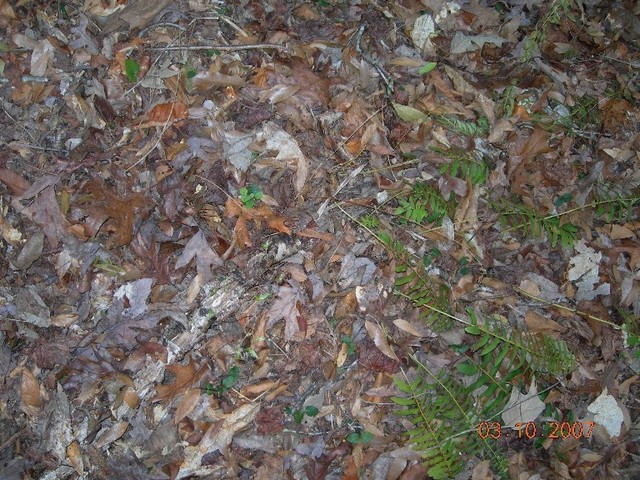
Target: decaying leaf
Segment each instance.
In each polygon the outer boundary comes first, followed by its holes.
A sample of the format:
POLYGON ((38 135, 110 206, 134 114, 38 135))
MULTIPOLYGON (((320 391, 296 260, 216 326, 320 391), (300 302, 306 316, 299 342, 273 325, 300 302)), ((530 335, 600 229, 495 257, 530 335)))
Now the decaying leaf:
POLYGON ((516 428, 518 423, 522 425, 536 420, 539 415, 545 410, 545 403, 539 397, 537 393, 537 386, 533 380, 529 390, 528 394, 522 394, 516 386, 512 390, 511 397, 502 414, 502 418, 506 427, 516 428))
POLYGON ((201 230, 194 234, 186 245, 182 253, 176 262, 175 269, 182 268, 189 264, 195 257, 196 260, 197 272, 205 282, 211 279, 213 275, 212 270, 223 265, 223 261, 218 255, 210 246, 205 237, 201 230))
POLYGON ((202 476, 211 472, 210 468, 202 464, 202 460, 205 454, 209 452, 214 453, 217 451, 226 455, 226 451, 236 433, 242 430, 252 423, 260 409, 259 403, 249 403, 241 406, 228 415, 214 423, 207 431, 197 446, 189 446, 185 448, 185 458, 176 477, 177 480, 193 476, 202 476))
POLYGON ((278 320, 285 319, 285 339, 288 341, 292 340, 296 335, 300 333, 304 334, 306 329, 300 327, 305 325, 301 319, 301 306, 305 304, 305 296, 301 286, 293 279, 289 281, 290 286, 284 285, 279 287, 276 299, 272 304, 267 313, 267 328, 271 328, 278 320))
POLYGON ((300 192, 306 182, 309 171, 309 162, 301 150, 296 140, 273 122, 267 122, 264 126, 262 131, 257 135, 257 139, 265 142, 265 150, 278 152, 275 158, 276 162, 281 162, 290 169, 294 171, 294 185, 296 192, 300 192))
POLYGON ((31 371, 25 368, 22 371, 21 396, 21 408, 28 416, 33 417, 38 414, 42 406, 42 402, 40 398, 40 384, 31 371))
POLYGON ((125 8, 117 11, 106 18, 100 19, 100 22, 104 25, 102 33, 107 34, 119 30, 143 28, 150 24, 153 20, 160 12, 173 3, 171 0, 129 0, 125 8))
POLYGON ((380 327, 376 324, 366 319, 365 323, 365 327, 369 336, 373 341, 378 349, 385 355, 390 358, 394 360, 399 361, 397 356, 388 342, 387 337, 380 327))
POLYGON ((599 396, 587 407, 588 411, 594 415, 594 421, 605 428, 610 437, 615 437, 619 435, 621 430, 624 419, 624 415, 617 401, 605 388, 599 396))
POLYGON ((107 428, 102 430, 98 435, 95 441, 96 448, 100 449, 105 446, 109 445, 121 437, 126 431, 129 425, 129 423, 125 421, 118 421, 111 425, 107 428))

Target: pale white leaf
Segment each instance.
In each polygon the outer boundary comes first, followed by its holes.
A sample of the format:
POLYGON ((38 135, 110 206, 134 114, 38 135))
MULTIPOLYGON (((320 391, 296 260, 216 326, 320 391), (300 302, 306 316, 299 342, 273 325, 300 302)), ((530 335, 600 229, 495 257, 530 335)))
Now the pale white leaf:
POLYGON ((535 421, 538 416, 545 410, 545 403, 541 401, 537 393, 537 386, 533 380, 529 390, 528 394, 522 394, 519 389, 514 387, 512 390, 511 397, 505 408, 502 417, 505 427, 515 428, 517 423, 524 424, 535 421))
POLYGON ((611 437, 615 437, 619 435, 621 430, 621 426, 624 420, 624 415, 615 398, 609 394, 606 387, 601 394, 587 407, 588 411, 594 414, 594 422, 603 426, 611 437))

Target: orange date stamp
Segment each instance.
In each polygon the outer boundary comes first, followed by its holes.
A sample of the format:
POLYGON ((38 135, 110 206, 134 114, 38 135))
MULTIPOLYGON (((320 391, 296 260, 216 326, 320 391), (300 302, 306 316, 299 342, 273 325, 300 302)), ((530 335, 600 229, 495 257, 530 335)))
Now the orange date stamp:
POLYGON ((502 438, 515 438, 520 439, 525 438, 529 439, 540 438, 562 439, 573 438, 590 438, 594 427, 594 422, 588 421, 576 421, 571 423, 567 422, 549 421, 539 425, 534 422, 517 422, 515 425, 515 433, 510 427, 505 427, 498 422, 493 422, 483 421, 478 424, 476 428, 476 433, 483 439, 491 438, 496 440, 502 438))

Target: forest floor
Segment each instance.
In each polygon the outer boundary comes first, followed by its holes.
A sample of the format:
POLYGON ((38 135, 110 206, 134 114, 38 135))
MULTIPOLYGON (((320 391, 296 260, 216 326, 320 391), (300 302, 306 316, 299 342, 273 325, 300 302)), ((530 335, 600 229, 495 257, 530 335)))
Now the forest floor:
POLYGON ((4 479, 459 479, 640 479, 640 201, 640 7, 634 2, 594 0, 416 1, 153 0, 0 1, 0 214, 0 425, 0 477, 4 479))

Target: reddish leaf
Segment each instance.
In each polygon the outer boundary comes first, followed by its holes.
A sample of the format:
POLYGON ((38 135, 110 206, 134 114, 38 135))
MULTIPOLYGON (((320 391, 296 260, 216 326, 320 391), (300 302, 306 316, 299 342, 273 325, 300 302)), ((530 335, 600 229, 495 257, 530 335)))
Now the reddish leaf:
POLYGON ((171 383, 163 385, 156 385, 156 395, 153 401, 167 401, 194 385, 202 376, 206 372, 205 366, 199 367, 190 357, 187 365, 177 364, 171 364, 165 368, 175 377, 171 383))
POLYGON ((31 185, 25 178, 9 169, 4 168, 0 168, 0 181, 10 188, 13 193, 17 195, 21 195, 25 193, 31 185))

